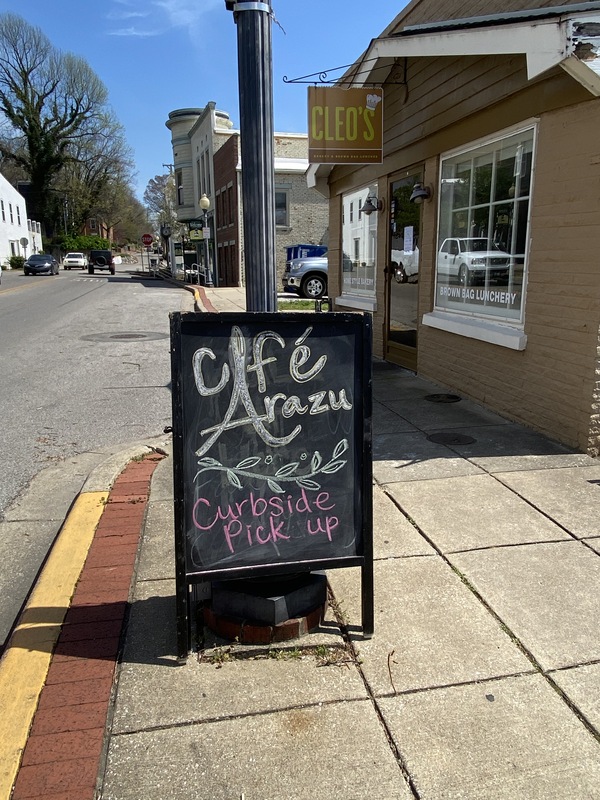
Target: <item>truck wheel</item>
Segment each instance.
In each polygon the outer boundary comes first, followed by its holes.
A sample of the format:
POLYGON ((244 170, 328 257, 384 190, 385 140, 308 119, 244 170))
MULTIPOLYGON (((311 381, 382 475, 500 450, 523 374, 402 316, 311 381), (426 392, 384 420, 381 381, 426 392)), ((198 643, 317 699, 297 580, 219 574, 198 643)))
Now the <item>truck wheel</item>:
POLYGON ((304 297, 311 299, 317 299, 322 297, 327 291, 327 284, 325 279, 318 275, 313 274, 306 277, 303 281, 301 287, 301 292, 304 297))
POLYGON ((88 273, 91 275, 95 274, 94 273, 94 267, 90 265, 89 267, 88 265, 88 273))

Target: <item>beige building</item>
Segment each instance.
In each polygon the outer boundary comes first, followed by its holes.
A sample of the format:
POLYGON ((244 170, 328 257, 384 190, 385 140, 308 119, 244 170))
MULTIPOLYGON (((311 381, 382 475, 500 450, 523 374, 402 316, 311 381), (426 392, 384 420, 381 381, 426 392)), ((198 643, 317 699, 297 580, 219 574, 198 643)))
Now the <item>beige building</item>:
POLYGON ((329 287, 338 309, 362 309, 374 314, 374 353, 580 450, 595 455, 600 451, 600 225, 600 142, 600 2, 570 3, 563 0, 412 0, 344 76, 354 86, 383 86, 383 161, 367 165, 312 164, 308 181, 329 198, 329 287), (376 209, 366 220, 356 217, 368 195, 376 209))
MULTIPOLYGON (((235 285, 244 281, 243 210, 241 186, 242 172, 239 142, 229 142, 232 137, 239 140, 240 132, 234 129, 228 114, 218 110, 211 101, 205 108, 178 109, 170 113, 166 125, 171 132, 175 181, 177 190, 176 209, 178 220, 184 222, 202 218, 203 213, 199 203, 202 195, 206 194, 211 203, 207 218, 211 229, 211 251, 215 264, 215 275, 227 281, 227 285, 235 285), (220 153, 226 143, 228 151, 220 153)), ((321 194, 307 185, 306 174, 309 168, 307 133, 276 133, 274 137, 274 151, 277 283, 280 288, 286 259, 286 247, 299 243, 327 244, 328 202, 321 194)))

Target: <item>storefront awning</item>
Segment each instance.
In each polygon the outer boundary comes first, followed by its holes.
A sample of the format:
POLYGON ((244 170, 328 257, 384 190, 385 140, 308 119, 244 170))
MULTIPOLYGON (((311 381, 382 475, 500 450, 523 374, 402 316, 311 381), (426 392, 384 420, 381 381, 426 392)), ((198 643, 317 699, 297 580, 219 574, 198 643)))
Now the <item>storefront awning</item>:
POLYGON ((595 96, 600 96, 600 3, 587 3, 580 6, 566 6, 559 9, 542 9, 538 15, 531 12, 518 12, 409 27, 396 34, 383 38, 374 39, 356 66, 354 86, 383 82, 397 60, 403 58, 521 54, 526 57, 528 78, 532 79, 555 66, 561 66, 595 96))

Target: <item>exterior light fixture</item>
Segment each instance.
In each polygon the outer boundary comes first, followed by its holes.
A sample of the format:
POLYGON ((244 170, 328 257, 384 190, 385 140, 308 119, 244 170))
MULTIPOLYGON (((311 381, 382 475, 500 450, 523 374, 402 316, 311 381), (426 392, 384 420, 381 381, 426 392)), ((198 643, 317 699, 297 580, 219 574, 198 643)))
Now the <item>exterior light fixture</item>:
POLYGON ((374 195, 368 195, 368 196, 364 204, 360 209, 360 213, 370 216, 373 212, 378 211, 382 211, 384 206, 383 200, 378 198, 374 195))
POLYGON ((416 183, 413 188, 412 194, 409 199, 412 203, 421 204, 425 201, 431 199, 431 190, 428 186, 424 186, 420 183, 416 183))

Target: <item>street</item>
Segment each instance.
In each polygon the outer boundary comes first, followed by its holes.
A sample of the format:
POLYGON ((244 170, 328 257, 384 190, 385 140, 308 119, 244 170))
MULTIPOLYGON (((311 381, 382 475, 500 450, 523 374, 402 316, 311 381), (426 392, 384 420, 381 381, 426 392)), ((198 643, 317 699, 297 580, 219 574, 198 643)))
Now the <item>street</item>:
POLYGON ((27 558, 24 537, 36 538, 36 559, 43 558, 42 530, 14 533, 10 527, 16 522, 3 522, 8 506, 21 495, 36 474, 77 454, 129 443, 160 434, 171 422, 169 311, 180 310, 183 290, 151 277, 131 278, 131 274, 141 265, 118 265, 115 277, 101 271, 92 276, 82 270, 60 271, 58 276, 25 276, 19 271, 3 271, 0 289, 1 405, 2 422, 0 440, 2 454, 0 486, 0 557, 4 566, 0 571, 0 590, 17 606, 13 578, 18 575, 22 594, 25 575, 38 569, 22 562, 27 558))

